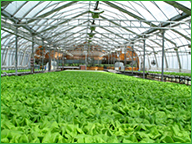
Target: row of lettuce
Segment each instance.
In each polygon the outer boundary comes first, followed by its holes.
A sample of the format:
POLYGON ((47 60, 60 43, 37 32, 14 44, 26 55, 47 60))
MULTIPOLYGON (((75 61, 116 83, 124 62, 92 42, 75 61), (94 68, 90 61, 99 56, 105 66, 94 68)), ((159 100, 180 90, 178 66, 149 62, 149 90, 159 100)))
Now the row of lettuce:
MULTIPOLYGON (((1 74, 6 73, 15 73, 15 70, 1 70, 1 74)), ((17 70, 17 72, 30 72, 32 70, 28 69, 21 69, 17 70)), ((42 69, 35 69, 35 71, 42 71, 42 69)))
MULTIPOLYGON (((191 77, 191 73, 181 73, 177 72, 179 73, 175 72, 164 72, 165 75, 169 75, 180 76, 186 76, 191 77)), ((1 70, 1 74, 5 73, 3 72, 8 73, 15 73, 15 70, 1 70)), ((161 74, 161 72, 153 71, 145 71, 145 73, 148 73, 161 74)), ((28 69, 24 69, 26 70, 18 70, 18 72, 29 72, 32 70, 28 69)), ((105 67, 106 66, 107 68, 108 65, 100 65, 101 67, 105 67)), ((35 69, 35 71, 40 71, 43 69, 35 69)), ((141 72, 141 73, 144 71, 133 71, 136 72, 141 72)), ((131 70, 127 70, 125 71, 129 71, 131 70)))
POLYGON ((145 80, 127 76, 103 72, 71 72, 64 71, 60 72, 44 73, 36 75, 28 75, 20 77, 1 77, 1 143, 8 143, 75 143, 135 143, 139 142, 144 143, 172 143, 176 142, 187 143, 191 143, 191 88, 187 86, 173 83, 167 83, 145 80))
MULTIPOLYGON (((191 73, 187 73, 175 72, 164 72, 164 75, 168 75, 181 76, 186 76, 191 77, 191 73)), ((145 71, 145 73, 159 74, 163 73, 162 72, 156 71, 145 71)), ((139 72, 143 73, 143 71, 133 71, 135 72, 139 72)), ((130 72, 132 71, 128 70, 126 70, 130 72)))

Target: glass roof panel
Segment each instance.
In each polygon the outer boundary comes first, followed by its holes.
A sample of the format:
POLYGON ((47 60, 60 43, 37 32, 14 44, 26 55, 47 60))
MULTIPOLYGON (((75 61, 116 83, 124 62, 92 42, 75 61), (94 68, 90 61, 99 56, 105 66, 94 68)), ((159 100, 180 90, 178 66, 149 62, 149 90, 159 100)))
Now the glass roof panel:
POLYGON ((176 2, 181 4, 184 5, 184 6, 189 8, 190 10, 191 8, 191 2, 189 1, 176 1, 176 2))
POLYGON ((29 12, 27 11, 34 7, 38 2, 39 4, 39 1, 35 1, 33 2, 29 2, 22 7, 15 15, 17 17, 21 18, 27 13, 25 12, 29 12))
MULTIPOLYGON (((83 1, 77 2, 69 6, 58 11, 54 11, 55 9, 65 5, 71 1, 65 1, 61 2, 59 1, 45 2, 41 2, 38 6, 39 1, 30 1, 26 4, 20 9, 17 8, 21 7, 25 2, 23 1, 14 1, 7 6, 4 11, 5 11, 11 15, 18 11, 15 15, 16 18, 23 17, 26 13, 26 17, 31 18, 40 16, 43 14, 47 14, 45 18, 50 18, 47 22, 46 19, 36 20, 30 23, 36 25, 18 29, 26 32, 27 30, 29 35, 31 34, 27 29, 30 27, 37 32, 43 37, 54 41, 52 42, 62 41, 67 39, 71 39, 74 37, 79 36, 81 34, 67 35, 71 37, 65 39, 66 35, 62 33, 75 33, 79 31, 84 32, 83 37, 87 37, 86 32, 90 33, 91 32, 86 22, 83 26, 76 26, 80 23, 84 22, 90 18, 92 19, 91 13, 87 13, 83 15, 76 18, 77 19, 86 19, 79 22, 76 20, 72 20, 67 23, 54 27, 59 23, 65 21, 64 19, 69 19, 82 13, 90 9, 94 9, 96 2, 90 1, 83 1), (52 18, 61 18, 63 20, 57 21, 52 18)), ((98 8, 104 10, 99 19, 102 17, 112 20, 112 19, 121 20, 138 20, 128 13, 138 16, 147 20, 153 20, 164 21, 173 17, 177 15, 183 11, 177 9, 170 5, 162 1, 154 1, 156 2, 148 1, 141 2, 137 1, 133 2, 134 1, 119 1, 115 2, 109 2, 121 8, 121 11, 108 5, 107 3, 103 2, 99 2, 98 8)), ((102 37, 102 39, 107 39, 111 44, 112 40, 109 39, 113 33, 120 34, 126 33, 128 34, 135 33, 140 34, 150 29, 151 28, 145 28, 139 27, 139 23, 135 22, 133 26, 138 26, 138 28, 129 28, 129 21, 121 22, 121 26, 117 26, 118 22, 115 20, 113 24, 107 20, 99 22, 96 18, 94 24, 102 26, 96 28, 96 31, 102 34, 95 34, 96 37, 102 37), (113 26, 108 27, 109 23, 113 26), (123 26, 124 28, 120 27, 123 26)), ((190 44, 190 41, 185 38, 186 36, 191 38, 191 30, 178 30, 174 31, 170 30, 166 30, 165 37, 166 37, 165 44, 165 48, 169 48, 174 46, 173 43, 176 43, 177 46, 181 46, 183 45, 190 44), (181 33, 182 35, 178 34, 181 33)), ((147 50, 151 51, 150 45, 156 49, 161 49, 161 45, 156 44, 161 42, 155 39, 153 40, 156 42, 147 41, 147 50)), ((130 37, 122 36, 125 38, 122 38, 117 35, 114 39, 116 38, 116 45, 118 42, 122 43, 126 41, 125 39, 130 37)), ((179 3, 189 8, 191 3, 188 1, 182 1, 177 3, 179 3)), ((143 50, 143 43, 140 41, 141 45, 139 49, 143 50)), ((181 25, 184 29, 189 27, 185 25, 181 25)), ((9 30, 4 27, 4 29, 14 33, 13 28, 13 30, 9 30)), ((149 26, 149 25, 143 22, 143 26, 149 26)), ((6 36, 6 33, 2 33, 2 37, 6 36)), ((95 41, 98 39, 93 37, 92 40, 95 41)), ((11 38, 11 36, 7 36, 7 38, 11 38)), ((5 39, 2 41, 6 43, 5 39)), ((91 24, 92 20, 88 23, 91 24)), ((189 20, 192 17, 188 17, 189 20)), ((159 36, 158 39, 162 39, 159 36)), ((178 28, 179 26, 174 27, 178 28)), ((14 38, 12 41, 14 42, 14 38)))
POLYGON ((15 1, 11 3, 6 7, 5 11, 9 12, 10 14, 14 14, 20 6, 24 4, 26 2, 24 1, 15 1))
POLYGON ((48 1, 43 1, 43 2, 34 8, 27 16, 27 17, 31 18, 35 16, 40 10, 46 8, 47 6, 50 2, 48 1))
MULTIPOLYGON (((169 19, 179 14, 173 6, 171 6, 168 4, 162 1, 155 1, 155 2, 159 7, 166 15, 169 19)), ((160 13, 157 9, 156 7, 152 7, 151 10, 154 14, 157 18, 158 16, 158 20, 168 20, 166 19, 161 19, 161 17, 160 13)))

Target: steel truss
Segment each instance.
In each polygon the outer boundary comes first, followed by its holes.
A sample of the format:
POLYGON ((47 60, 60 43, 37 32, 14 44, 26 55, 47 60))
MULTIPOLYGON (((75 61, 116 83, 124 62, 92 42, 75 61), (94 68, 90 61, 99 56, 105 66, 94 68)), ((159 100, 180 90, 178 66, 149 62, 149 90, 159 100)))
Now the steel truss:
MULTIPOLYGON (((89 25, 95 27, 113 27, 132 28, 150 28, 157 29, 170 30, 175 29, 173 30, 180 29, 185 30, 189 30, 191 29, 191 25, 190 21, 185 22, 177 21, 156 21, 138 20, 121 20, 103 19, 91 19, 90 17, 89 21, 93 20, 97 21, 97 24, 93 25, 89 25), (116 23, 119 25, 116 25, 110 22, 111 21, 116 23), (162 26, 166 23, 166 27, 162 26), (185 27, 181 26, 183 25, 187 26, 185 27), (177 25, 177 27, 174 26, 177 25), (104 22, 106 23, 103 23, 104 22)), ((21 26, 48 26, 46 27, 55 26, 76 26, 81 25, 81 27, 87 27, 87 23, 83 24, 81 23, 88 20, 84 18, 79 19, 75 18, 73 19, 55 18, 23 18, 26 20, 21 23, 13 23, 12 25, 20 27, 21 26), (48 20, 41 24, 32 23, 28 23, 28 21, 33 20, 41 20, 43 19, 48 20), (62 20, 65 20, 65 23, 61 25, 62 20), (54 20, 54 24, 53 22, 54 20)), ((1 19, 5 22, 1 25, 4 26, 4 23, 10 23, 7 21, 11 19, 12 18, 6 19, 8 18, 3 18, 5 19, 1 19)), ((19 18, 18 19, 19 21, 19 18)))

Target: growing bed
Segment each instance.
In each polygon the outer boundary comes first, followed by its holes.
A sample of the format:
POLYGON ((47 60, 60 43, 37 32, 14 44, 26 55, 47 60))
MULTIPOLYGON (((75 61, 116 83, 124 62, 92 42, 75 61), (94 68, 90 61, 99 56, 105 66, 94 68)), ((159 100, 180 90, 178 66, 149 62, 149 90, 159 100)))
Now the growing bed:
POLYGON ((164 142, 168 143, 177 142, 191 142, 191 87, 179 84, 145 80, 127 76, 110 73, 86 72, 64 71, 62 72, 56 72, 32 75, 28 75, 19 77, 14 76, 1 78, 1 142, 23 143, 28 142, 38 143, 42 142, 57 143, 72 143, 70 142, 87 143, 102 142, 115 143, 126 142, 124 143, 139 142, 147 142, 154 143, 164 142))

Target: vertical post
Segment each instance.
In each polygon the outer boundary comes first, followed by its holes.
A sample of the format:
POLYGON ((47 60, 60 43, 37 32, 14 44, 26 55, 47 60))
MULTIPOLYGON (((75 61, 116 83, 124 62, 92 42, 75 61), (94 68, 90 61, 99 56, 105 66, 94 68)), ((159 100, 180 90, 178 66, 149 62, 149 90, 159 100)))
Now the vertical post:
POLYGON ((125 73, 126 61, 126 50, 127 48, 125 44, 124 53, 124 73, 125 73))
POLYGON ((44 47, 44 39, 42 39, 42 72, 44 69, 44 54, 45 56, 44 52, 45 48, 44 47), (44 49, 43 50, 43 48, 44 48, 44 49))
POLYGON ((18 31, 18 27, 16 27, 16 31, 15 44, 16 49, 15 54, 15 74, 17 77, 17 59, 19 58, 17 58, 18 44, 18 36, 17 35, 18 31))
POLYGON ((108 54, 108 68, 109 66, 109 52, 108 54))
POLYGON ((149 58, 149 54, 147 57, 148 61, 149 69, 151 69, 150 59, 149 58))
POLYGON ((118 73, 119 71, 119 60, 118 62, 119 58, 118 51, 117 52, 117 56, 118 68, 118 73))
POLYGON ((161 77, 161 81, 163 81, 163 77, 164 69, 164 35, 165 31, 163 29, 162 34, 162 70, 161 77))
POLYGON ((54 49, 54 71, 55 69, 55 47, 54 49))
POLYGON ((132 76, 133 74, 133 59, 134 47, 134 43, 132 43, 132 76))
POLYGON ((143 42, 144 44, 144 48, 143 59, 143 79, 145 79, 145 44, 146 40, 144 38, 143 42))
POLYGON ((85 68, 87 71, 87 50, 85 53, 85 68))
POLYGON ((115 51, 114 53, 113 61, 114 65, 114 71, 115 69, 115 51))
POLYGON ((50 73, 51 69, 51 50, 49 46, 49 64, 48 68, 49 66, 48 70, 50 73))
POLYGON ((64 69, 64 63, 65 59, 64 54, 63 52, 63 57, 62 57, 63 59, 62 64, 63 62, 62 66, 62 69, 64 69))
POLYGON ((111 53, 111 68, 112 66, 112 51, 111 53))
POLYGON ((179 66, 179 71, 180 73, 182 68, 181 64, 180 57, 179 58, 178 48, 175 48, 176 53, 179 66))
MULTIPOLYGON (((167 58, 166 56, 166 53, 164 53, 165 60, 166 66, 167 71, 168 70, 168 66, 169 68, 167 58)), ((166 51, 165 50, 165 52, 166 52, 166 51)))
POLYGON ((34 57, 34 35, 32 33, 32 50, 31 57, 33 61, 33 64, 31 66, 31 73, 34 73, 34 66, 35 62, 34 57))
MULTIPOLYGON (((118 59, 119 59, 118 67, 120 67, 119 63, 120 65, 120 52, 119 50, 119 55, 118 59)), ((120 71, 119 68, 118 71, 120 71)))
POLYGON ((6 54, 2 65, 5 65, 6 64, 7 54, 8 56, 9 47, 6 52, 6 54))
POLYGON ((23 56, 21 63, 22 66, 24 66, 24 61, 26 53, 26 51, 25 49, 23 56))

